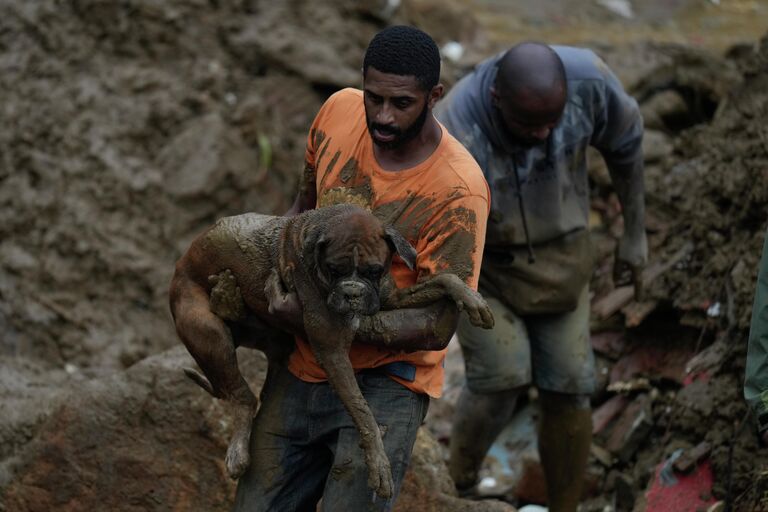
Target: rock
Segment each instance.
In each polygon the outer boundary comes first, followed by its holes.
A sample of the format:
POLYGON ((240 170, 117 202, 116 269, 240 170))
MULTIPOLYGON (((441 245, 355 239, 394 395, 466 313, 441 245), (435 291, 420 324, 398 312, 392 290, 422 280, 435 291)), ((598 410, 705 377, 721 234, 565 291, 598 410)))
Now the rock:
POLYGON ((626 335, 623 331, 604 331, 591 334, 590 339, 593 349, 597 352, 611 359, 616 360, 622 355, 627 346, 626 335))
MULTIPOLYGON (((235 484, 226 475, 224 457, 231 428, 225 403, 213 399, 183 375, 181 368, 195 364, 182 345, 139 362, 126 371, 102 378, 87 381, 74 370, 56 372, 31 364, 23 367, 18 360, 1 362, 0 381, 3 390, 0 423, 0 500, 8 511, 27 512, 46 510, 175 511, 225 511, 231 508, 235 484), (46 381, 60 384, 55 387, 41 385, 46 381)), ((396 510, 491 512, 515 512, 513 507, 495 500, 475 502, 458 498, 437 442, 423 428, 419 434, 396 510)), ((261 388, 266 371, 266 361, 261 352, 241 349, 238 354, 241 369, 255 392, 261 388)))
POLYGON ((357 85, 360 79, 360 63, 363 57, 361 50, 375 33, 378 27, 358 17, 348 16, 345 8, 326 3, 301 1, 296 4, 274 4, 268 9, 260 11, 258 15, 235 21, 235 25, 226 36, 227 44, 236 55, 243 56, 250 69, 266 66, 291 72, 301 76, 311 83, 339 88, 357 85))
POLYGON ((659 162, 672 153, 673 145, 668 136, 661 131, 650 129, 645 129, 643 136, 643 156, 646 164, 655 163, 659 162))
POLYGON ((651 397, 649 393, 640 396, 626 408, 611 429, 605 447, 619 458, 624 463, 629 462, 632 457, 649 434, 653 427, 653 417, 651 411, 651 397))
POLYGON ((420 512, 515 512, 515 508, 510 505, 497 500, 485 500, 475 501, 458 498, 453 482, 450 477, 439 446, 426 429, 421 428, 418 433, 409 467, 405 477, 401 493, 395 505, 394 512, 409 512, 418 510, 420 512))
POLYGON ((255 175, 259 165, 258 157, 255 151, 246 146, 237 132, 227 126, 219 113, 212 113, 201 117, 191 120, 186 128, 165 147, 158 157, 158 163, 165 171, 165 187, 169 194, 181 199, 208 196, 229 175, 244 181, 255 175))
POLYGON ((592 414, 593 434, 595 435, 599 434, 624 410, 630 401, 626 396, 618 394, 614 396, 595 409, 592 414))
MULTIPOLYGON (((229 510, 235 485, 226 475, 223 462, 230 425, 222 403, 214 400, 182 375, 181 367, 195 364, 184 348, 179 346, 161 354, 147 359, 127 370, 109 377, 80 383, 48 404, 48 408, 39 412, 48 418, 33 430, 27 443, 16 451, 12 458, 3 461, 7 478, 0 491, 7 509, 21 512, 47 510, 109 510, 113 511, 156 510, 229 510)), ((259 389, 265 373, 265 359, 257 351, 246 351, 241 357, 241 367, 255 389, 259 389)), ((6 425, 2 432, 19 428, 5 416, 6 425)))
POLYGON ((684 119, 688 114, 688 107, 685 101, 679 93, 673 90, 665 90, 652 96, 641 105, 641 111, 645 128, 649 130, 668 130, 667 121, 674 123, 676 119, 684 119))
POLYGON ((697 49, 673 45, 668 45, 665 50, 671 60, 661 64, 632 86, 631 92, 643 106, 643 114, 648 122, 647 127, 676 132, 702 122, 707 122, 712 119, 720 103, 742 79, 733 62, 697 49))

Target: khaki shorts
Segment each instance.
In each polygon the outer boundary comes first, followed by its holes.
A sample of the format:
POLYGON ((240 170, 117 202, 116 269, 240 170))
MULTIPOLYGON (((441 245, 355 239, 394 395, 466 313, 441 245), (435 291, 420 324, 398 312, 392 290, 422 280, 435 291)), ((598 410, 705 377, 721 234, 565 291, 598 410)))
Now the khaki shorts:
POLYGON ((463 314, 460 320, 458 334, 465 362, 467 385, 473 393, 490 393, 533 384, 542 390, 573 394, 591 394, 595 387, 595 363, 589 337, 589 323, 590 305, 588 291, 586 286, 580 295, 576 309, 565 313, 518 316, 494 297, 485 296, 495 316, 495 326, 491 331, 472 326, 463 314))

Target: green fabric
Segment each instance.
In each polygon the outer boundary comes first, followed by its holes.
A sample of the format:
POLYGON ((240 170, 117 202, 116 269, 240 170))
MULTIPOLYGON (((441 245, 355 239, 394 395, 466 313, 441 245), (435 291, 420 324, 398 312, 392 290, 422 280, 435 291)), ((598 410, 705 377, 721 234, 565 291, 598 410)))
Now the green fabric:
POLYGON ((744 396, 757 417, 759 431, 768 430, 768 235, 764 243, 760 264, 752 313, 745 374, 744 396))

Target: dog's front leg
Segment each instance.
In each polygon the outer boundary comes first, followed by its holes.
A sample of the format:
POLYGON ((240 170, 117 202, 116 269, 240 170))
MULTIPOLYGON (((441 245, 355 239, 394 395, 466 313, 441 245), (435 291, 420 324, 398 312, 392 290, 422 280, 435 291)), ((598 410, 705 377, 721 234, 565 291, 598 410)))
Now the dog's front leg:
POLYGON ((361 443, 368 472, 368 485, 382 498, 389 499, 395 490, 390 463, 386 455, 380 430, 370 409, 358 386, 348 354, 355 332, 345 326, 333 324, 325 321, 311 312, 305 313, 305 325, 309 340, 319 364, 327 374, 328 380, 350 415, 361 437, 361 443))
POLYGON ((441 299, 450 298, 460 311, 465 311, 473 325, 489 329, 494 326, 494 319, 489 306, 481 294, 473 290, 455 275, 448 273, 431 276, 425 280, 407 288, 400 288, 382 285, 383 304, 386 309, 395 309, 421 307, 427 306, 441 299))

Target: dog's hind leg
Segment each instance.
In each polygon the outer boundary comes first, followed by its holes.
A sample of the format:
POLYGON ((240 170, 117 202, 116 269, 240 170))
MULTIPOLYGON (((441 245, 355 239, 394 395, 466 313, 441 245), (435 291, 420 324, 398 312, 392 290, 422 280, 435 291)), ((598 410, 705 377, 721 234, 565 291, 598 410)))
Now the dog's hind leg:
POLYGON ((227 451, 226 464, 229 475, 233 478, 238 478, 245 470, 250 462, 248 446, 251 432, 252 422, 258 407, 258 400, 239 371, 232 334, 224 322, 210 311, 208 293, 205 289, 184 277, 175 276, 171 286, 171 309, 174 319, 177 333, 203 372, 206 377, 199 376, 193 380, 205 388, 205 378, 210 384, 210 391, 213 396, 229 401, 234 406, 234 432, 227 451))

